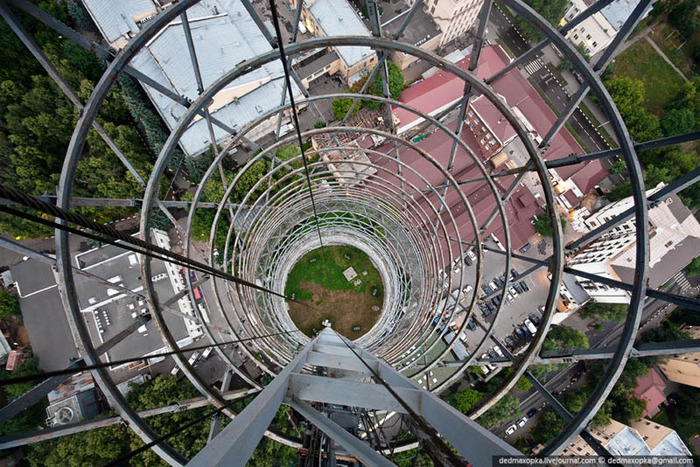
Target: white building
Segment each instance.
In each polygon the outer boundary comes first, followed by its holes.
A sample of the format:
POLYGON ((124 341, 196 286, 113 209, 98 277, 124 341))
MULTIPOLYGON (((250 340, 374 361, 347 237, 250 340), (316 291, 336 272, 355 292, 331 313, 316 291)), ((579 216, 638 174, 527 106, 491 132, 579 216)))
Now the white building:
MULTIPOLYGON (((674 195, 663 201, 651 206, 648 213, 650 238, 649 271, 649 287, 656 288, 663 284, 700 254, 700 225, 688 208, 684 206, 678 197, 674 195)), ((613 228, 574 257, 569 263, 577 269, 632 284, 634 277, 636 246, 635 238, 636 224, 633 218, 613 228)), ((629 303, 629 294, 622 290, 579 278, 578 282, 592 298, 603 303, 629 303)), ((585 220, 586 226, 591 230, 616 217, 634 205, 632 197, 628 197, 617 202, 609 204, 585 220)), ((664 187, 662 182, 655 189, 647 191, 647 197, 664 187)))
MULTIPOLYGON (((607 47, 638 4, 640 0, 615 0, 609 5, 592 15, 567 34, 566 38, 575 45, 582 44, 591 57, 607 47)), ((571 0, 571 4, 560 24, 564 25, 579 14, 595 3, 596 0, 571 0)), ((644 14, 645 17, 651 9, 651 4, 644 14)))
MULTIPOLYGON (((203 0, 187 11, 192 36, 204 87, 208 87, 240 62, 272 50, 271 46, 239 0, 203 0)), ((213 117, 236 131, 278 106, 285 88, 281 63, 278 59, 233 81, 214 97, 208 110, 213 117)), ((179 18, 161 30, 132 61, 132 66, 191 102, 196 100, 200 92, 195 77, 183 27, 179 18)), ((162 7, 154 0, 84 0, 84 4, 104 37, 113 47, 119 49, 162 7)), ((200 154, 211 147, 209 128, 204 118, 196 117, 179 142, 184 152, 190 155, 200 154)), ((144 89, 169 128, 173 129, 186 111, 185 107, 150 87, 144 85, 144 89)), ((252 141, 276 130, 277 116, 262 121, 253 131, 245 135, 252 141)), ((219 126, 212 125, 217 144, 225 142, 231 135, 219 126)), ((293 83, 294 92, 299 98, 302 91, 293 83)))
MULTIPOLYGON (((691 453, 676 431, 647 419, 643 418, 632 422, 629 426, 612 419, 608 426, 591 428, 590 433, 595 438, 614 456, 671 456, 690 457, 691 453)), ((579 436, 562 451, 561 456, 577 456, 582 457, 595 456, 596 452, 579 436)))
POLYGON ((471 32, 483 4, 483 0, 429 0, 425 2, 425 8, 428 13, 438 25, 442 32, 440 46, 444 46, 458 37, 471 32))

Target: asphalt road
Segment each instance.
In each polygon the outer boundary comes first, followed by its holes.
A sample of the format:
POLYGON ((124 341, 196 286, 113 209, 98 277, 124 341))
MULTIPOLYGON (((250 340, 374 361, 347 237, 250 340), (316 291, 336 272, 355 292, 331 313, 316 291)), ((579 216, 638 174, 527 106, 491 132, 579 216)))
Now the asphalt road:
MULTIPOLYGON (((493 8, 490 17, 490 24, 497 32, 498 36, 513 53, 519 56, 526 52, 531 47, 499 8, 493 8)), ((544 92, 550 102, 561 112, 570 98, 567 93, 545 67, 541 67, 532 76, 535 86, 544 92)), ((580 110, 576 110, 568 122, 586 146, 589 152, 601 151, 609 148, 606 142, 598 133, 592 123, 588 121, 580 110)), ((541 52, 538 57, 542 56, 541 52)))

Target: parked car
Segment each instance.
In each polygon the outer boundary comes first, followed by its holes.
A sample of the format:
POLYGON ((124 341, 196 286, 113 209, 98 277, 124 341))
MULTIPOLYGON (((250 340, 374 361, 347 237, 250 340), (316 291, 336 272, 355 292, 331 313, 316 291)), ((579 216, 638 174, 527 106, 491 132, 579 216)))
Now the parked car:
POLYGON ((515 342, 514 341, 510 336, 506 336, 504 340, 507 347, 511 348, 512 350, 515 346, 515 342))
POLYGON ((528 336, 522 331, 522 329, 518 327, 516 327, 514 332, 518 339, 524 339, 528 336))
POLYGON ((494 307, 490 302, 486 304, 488 308, 491 313, 495 313, 496 311, 496 307, 494 307))
POLYGON ((514 296, 512 297, 517 297, 518 295, 518 293, 515 288, 511 286, 509 289, 510 294, 514 296))
POLYGON ((493 297, 495 298, 491 299, 491 302, 496 309, 498 307, 500 303, 500 299, 497 297, 493 297))
POLYGON ((513 287, 518 294, 522 294, 523 292, 522 286, 521 288, 519 284, 514 284, 513 287))
POLYGON ((536 315, 534 313, 529 315, 529 319, 532 321, 535 326, 539 326, 541 322, 540 318, 536 315))
POLYGON ((465 256, 465 262, 467 266, 471 266, 473 264, 473 260, 468 256, 465 256))
POLYGON ((490 349, 489 349, 487 353, 490 358, 495 358, 497 355, 493 349, 494 348, 490 349))
POLYGON ((505 435, 508 436, 514 433, 517 429, 517 428, 516 424, 511 424, 505 431, 505 435))
POLYGON ((519 421, 518 419, 517 425, 518 423, 518 427, 522 428, 528 420, 528 418, 527 416, 523 416, 519 421))
POLYGON ((503 286, 503 282, 499 279, 501 278, 495 278, 493 279, 493 283, 495 283, 498 288, 499 286, 499 288, 503 286))
POLYGON ((487 284, 482 284, 481 287, 482 290, 487 294, 491 293, 491 290, 487 284))
POLYGON ((520 287, 522 288, 524 292, 528 292, 530 290, 525 281, 520 281, 522 282, 519 282, 520 287))
POLYGON ((476 330, 476 325, 472 319, 470 319, 467 323, 467 327, 471 330, 476 330))
POLYGON ((518 275, 517 269, 513 268, 511 270, 511 278, 514 280, 518 275))
POLYGON ((532 409, 530 409, 527 413, 527 417, 530 418, 534 416, 537 412, 538 411, 534 408, 532 409))
POLYGON ((537 332, 537 328, 530 319, 525 319, 524 324, 527 328, 533 335, 537 332))
POLYGON ((440 318, 441 317, 437 316, 433 319, 432 324, 433 326, 437 325, 440 319, 440 318))
POLYGON ((528 328, 528 327, 524 324, 520 326, 521 331, 526 335, 524 336, 530 337, 532 334, 528 328))
POLYGON ((506 279, 505 275, 503 275, 499 277, 500 281, 501 281, 502 285, 505 285, 506 279))

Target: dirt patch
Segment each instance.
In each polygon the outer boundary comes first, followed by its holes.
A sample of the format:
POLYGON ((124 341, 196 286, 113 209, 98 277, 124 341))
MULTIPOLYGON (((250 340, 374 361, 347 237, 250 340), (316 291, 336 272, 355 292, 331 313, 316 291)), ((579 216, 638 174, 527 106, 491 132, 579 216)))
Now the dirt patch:
POLYGON ((305 301, 314 308, 304 306, 293 302, 289 303, 290 309, 289 314, 293 321, 299 329, 310 337, 314 336, 314 330, 318 331, 322 329, 321 321, 328 319, 332 324, 332 328, 341 334, 351 339, 355 339, 368 332, 380 316, 383 297, 372 297, 370 290, 359 292, 351 290, 327 290, 318 284, 304 281, 298 285, 314 294, 311 300, 305 301), (355 326, 360 326, 360 331, 352 331, 355 326), (379 307, 377 311, 372 310, 372 306, 379 307))
POLYGON ((19 346, 27 348, 30 347, 30 343, 28 335, 21 318, 14 316, 1 320, 0 323, 0 330, 7 338, 12 346, 15 342, 19 346))

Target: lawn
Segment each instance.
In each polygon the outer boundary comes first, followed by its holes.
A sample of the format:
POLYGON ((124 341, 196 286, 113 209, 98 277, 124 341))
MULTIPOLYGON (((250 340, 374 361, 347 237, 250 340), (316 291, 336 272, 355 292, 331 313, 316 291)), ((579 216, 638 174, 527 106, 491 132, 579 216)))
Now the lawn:
POLYGON ((677 73, 652 47, 646 40, 642 39, 615 58, 616 76, 628 76, 643 81, 645 90, 645 110, 662 117, 666 105, 677 93, 684 81, 677 73))
POLYGON ((696 74, 696 70, 694 67, 693 53, 700 45, 700 31, 697 31, 687 42, 683 44, 681 39, 674 33, 674 28, 662 18, 662 20, 654 24, 651 31, 650 36, 661 50, 663 50, 666 55, 685 75, 689 79, 693 78, 696 74))
POLYGON ((300 259, 289 274, 285 291, 286 295, 309 303, 309 308, 297 303, 289 302, 290 316, 300 330, 310 336, 321 329, 321 322, 325 319, 330 320, 334 329, 346 336, 354 339, 367 332, 380 316, 383 299, 383 287, 381 277, 369 258, 364 252, 349 246, 325 246, 325 256, 320 248, 310 252, 300 259), (344 278, 343 271, 349 267, 353 267, 362 282, 357 286, 344 278))

